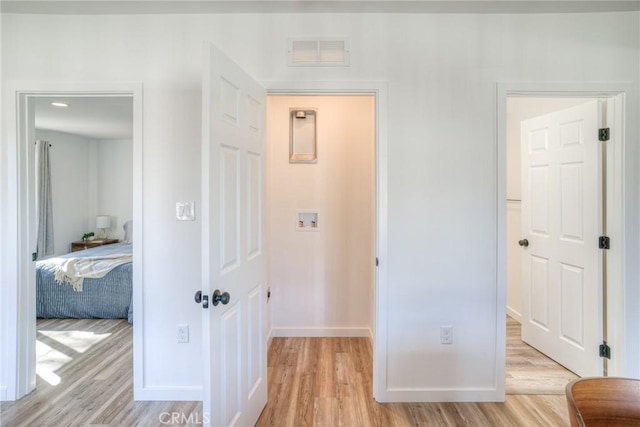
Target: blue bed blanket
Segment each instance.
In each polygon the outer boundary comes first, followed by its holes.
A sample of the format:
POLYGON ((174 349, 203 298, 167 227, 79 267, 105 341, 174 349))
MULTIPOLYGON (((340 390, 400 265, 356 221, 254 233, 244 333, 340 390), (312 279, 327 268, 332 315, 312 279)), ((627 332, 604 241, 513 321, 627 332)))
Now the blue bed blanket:
MULTIPOLYGON (((84 278, 81 292, 74 291, 72 284, 56 282, 54 273, 50 267, 53 262, 60 261, 53 258, 36 262, 36 303, 37 317, 42 318, 126 318, 132 324, 132 263, 126 263, 118 266, 101 278, 84 278)), ((96 247, 63 255, 56 258, 81 258, 121 254, 125 253, 132 254, 132 244, 119 243, 96 247)))

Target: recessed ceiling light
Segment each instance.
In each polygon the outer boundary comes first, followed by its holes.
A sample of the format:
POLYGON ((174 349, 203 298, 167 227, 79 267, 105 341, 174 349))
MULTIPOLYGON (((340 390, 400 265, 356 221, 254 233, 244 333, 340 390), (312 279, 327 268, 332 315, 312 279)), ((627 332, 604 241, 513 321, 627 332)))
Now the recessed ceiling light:
POLYGON ((68 107, 68 104, 63 102, 51 102, 51 105, 57 107, 68 107))

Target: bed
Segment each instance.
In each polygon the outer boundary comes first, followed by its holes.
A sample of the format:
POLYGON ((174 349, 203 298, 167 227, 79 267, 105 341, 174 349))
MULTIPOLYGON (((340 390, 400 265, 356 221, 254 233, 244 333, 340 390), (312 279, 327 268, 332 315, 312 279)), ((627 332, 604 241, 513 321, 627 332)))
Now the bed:
POLYGON ((126 318, 132 324, 132 265, 131 261, 132 245, 128 243, 117 243, 92 248, 36 262, 36 309, 38 318, 126 318), (107 270, 105 260, 113 264, 119 264, 108 271, 104 277, 92 278, 92 276, 99 276, 107 270), (95 274, 85 274, 87 267, 95 274), (64 273, 60 273, 61 268, 65 268, 64 273))

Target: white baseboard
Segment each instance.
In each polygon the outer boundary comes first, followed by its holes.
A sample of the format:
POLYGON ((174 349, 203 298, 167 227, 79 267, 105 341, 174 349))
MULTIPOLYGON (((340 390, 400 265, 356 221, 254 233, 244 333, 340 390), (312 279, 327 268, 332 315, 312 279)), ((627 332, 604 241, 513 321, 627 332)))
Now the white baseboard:
POLYGON ((376 400, 381 403, 386 402, 504 402, 504 390, 490 389, 420 389, 390 389, 385 392, 383 396, 376 396, 376 400))
POLYGON ((273 329, 271 328, 268 333, 267 336, 266 340, 267 342, 267 350, 271 344, 271 343, 273 336, 273 329))
POLYGON ((372 333, 370 328, 361 328, 339 327, 332 328, 318 327, 304 328, 306 327, 283 327, 281 328, 272 328, 271 333, 273 337, 372 337, 372 333))
POLYGON ((507 306, 506 308, 506 312, 508 316, 514 319, 520 323, 522 323, 522 318, 521 313, 518 312, 512 309, 511 307, 507 306))
POLYGON ((134 391, 134 401, 202 401, 202 387, 189 387, 185 386, 181 387, 149 386, 134 391))
POLYGON ((7 394, 8 391, 6 386, 0 386, 0 401, 7 401, 9 400, 7 394))

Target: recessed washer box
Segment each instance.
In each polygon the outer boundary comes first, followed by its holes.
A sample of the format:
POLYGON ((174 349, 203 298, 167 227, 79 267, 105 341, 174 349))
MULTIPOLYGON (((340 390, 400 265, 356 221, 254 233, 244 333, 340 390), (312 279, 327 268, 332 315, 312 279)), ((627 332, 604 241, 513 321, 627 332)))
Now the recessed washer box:
POLYGON ((296 210, 296 231, 319 231, 320 227, 319 218, 319 210, 296 210))

